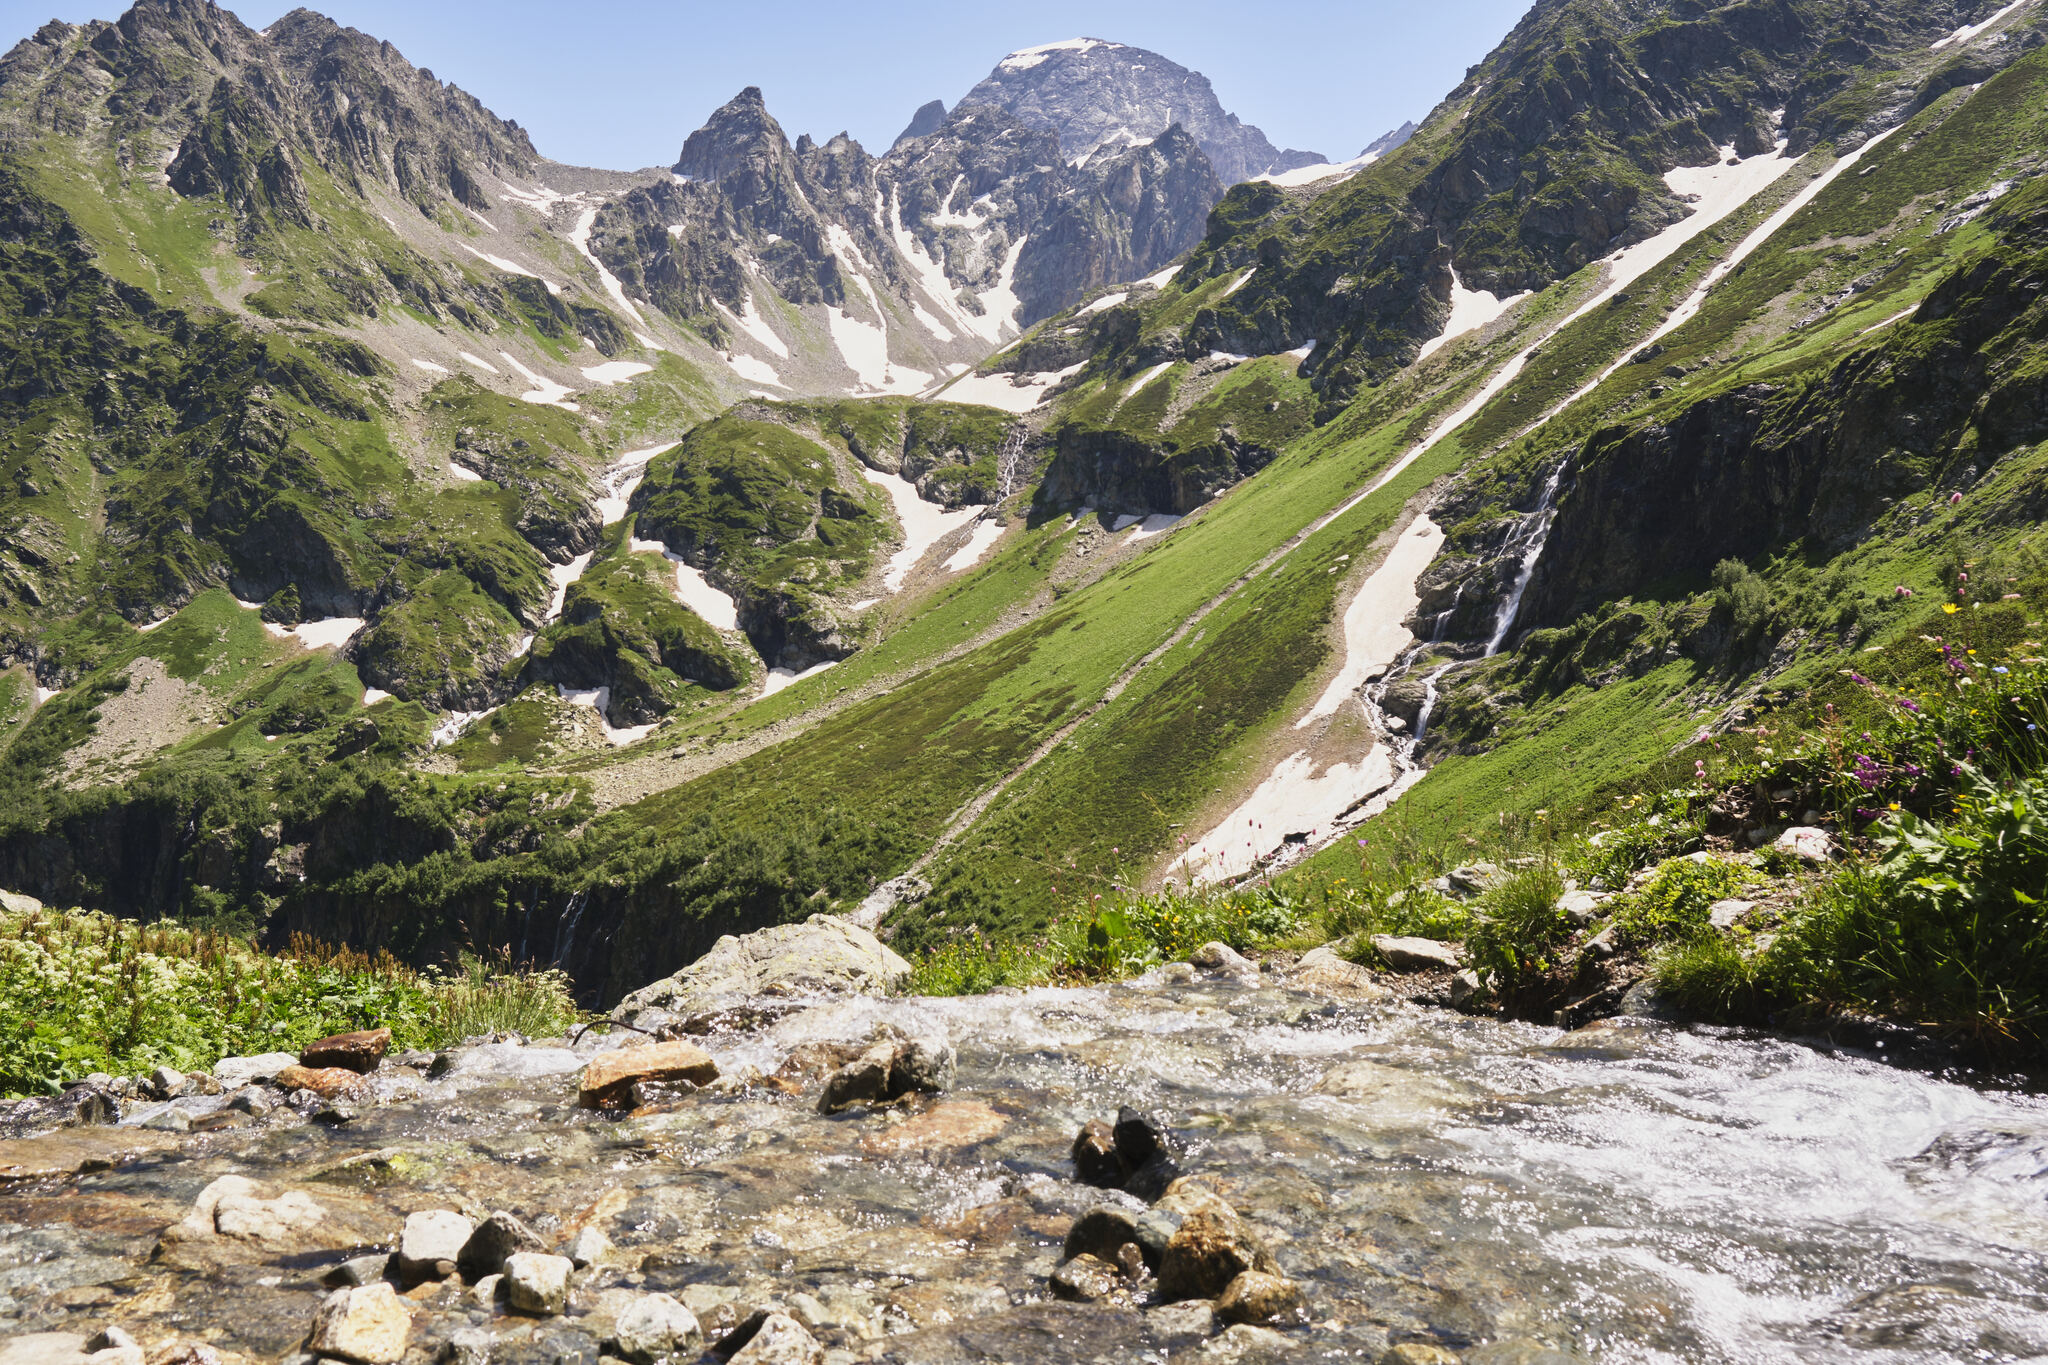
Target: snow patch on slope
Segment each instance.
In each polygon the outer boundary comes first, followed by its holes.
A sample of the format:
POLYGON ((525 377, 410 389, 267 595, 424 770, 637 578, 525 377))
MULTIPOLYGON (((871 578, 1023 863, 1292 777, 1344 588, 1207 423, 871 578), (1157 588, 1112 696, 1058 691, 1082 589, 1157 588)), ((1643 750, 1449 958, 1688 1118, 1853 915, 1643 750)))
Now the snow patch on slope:
POLYGON ((592 207, 584 209, 570 235, 570 240, 575 249, 597 270, 606 293, 640 326, 646 327, 646 321, 635 306, 626 296, 621 283, 590 251, 588 243, 598 209, 592 207))
POLYGON ((868 482, 883 489, 891 500, 904 531, 904 543, 885 568, 882 581, 890 594, 899 591, 908 575, 935 544, 980 514, 984 509, 971 506, 952 511, 923 499, 914 484, 899 475, 872 470, 863 465, 859 471, 868 482))
POLYGON ((1529 291, 1501 299, 1489 291, 1466 289, 1452 269, 1452 309, 1444 332, 1424 345, 1418 356, 1418 360, 1426 358, 1456 338, 1485 327, 1520 300, 1529 296, 1529 291))

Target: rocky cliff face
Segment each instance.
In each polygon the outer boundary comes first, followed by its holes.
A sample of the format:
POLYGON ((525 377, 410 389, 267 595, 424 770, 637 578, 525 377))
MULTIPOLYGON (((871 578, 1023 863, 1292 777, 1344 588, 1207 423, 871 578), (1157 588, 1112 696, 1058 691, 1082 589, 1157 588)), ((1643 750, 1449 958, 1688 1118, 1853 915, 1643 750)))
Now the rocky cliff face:
POLYGON ((238 214, 276 217, 305 227, 312 220, 303 173, 311 165, 359 189, 364 180, 386 185, 430 215, 442 204, 488 208, 477 173, 530 174, 538 158, 524 131, 490 114, 471 96, 408 64, 395 48, 305 9, 293 11, 259 34, 207 0, 144 0, 114 22, 47 25, 0 61, 0 102, 16 139, 42 131, 81 133, 96 119, 106 119, 128 164, 147 164, 169 146, 168 182, 186 196, 220 195, 238 214))
POLYGON ((1056 135, 987 105, 963 104, 922 135, 912 130, 879 160, 842 135, 820 145, 805 137, 792 145, 752 87, 724 106, 688 140, 669 180, 624 193, 598 212, 589 246, 630 289, 748 357, 743 370, 787 387, 792 364, 802 366, 799 322, 784 306, 828 310, 823 319, 857 391, 914 392, 946 366, 975 364, 994 347, 1102 285, 1147 274, 1169 263, 1194 243, 1223 188, 1197 141, 1176 125, 1147 141, 1075 163, 1056 135))
POLYGON ((962 101, 1005 109, 1024 125, 1056 133, 1067 157, 1080 164, 1148 142, 1178 124, 1198 143, 1224 185, 1324 161, 1320 153, 1276 149, 1262 132, 1223 109, 1206 77, 1145 49, 1085 37, 1032 47, 1009 54, 962 101))

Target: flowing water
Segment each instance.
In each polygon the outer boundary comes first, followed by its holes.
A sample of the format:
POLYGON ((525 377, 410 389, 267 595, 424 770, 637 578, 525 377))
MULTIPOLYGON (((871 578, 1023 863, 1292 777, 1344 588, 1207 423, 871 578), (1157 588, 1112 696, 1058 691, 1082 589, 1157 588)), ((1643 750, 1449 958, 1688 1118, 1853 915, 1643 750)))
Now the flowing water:
MULTIPOLYGON (((1621 1020, 1572 1033, 1258 981, 1176 982, 1164 975, 1132 986, 972 997, 833 1001, 703 1040, 727 1072, 771 1071, 803 1043, 865 1040, 882 1024, 959 1047, 954 1089, 914 1115, 819 1117, 815 1093, 703 1092, 621 1122, 573 1109, 574 1052, 502 1044, 469 1049, 440 1080, 384 1079, 390 1101, 337 1128, 305 1123, 158 1137, 169 1146, 88 1173, 13 1182, 0 1210, 0 1333, 126 1326, 148 1345, 171 1330, 267 1361, 292 1352, 319 1299, 322 1272, 411 1209, 512 1209, 554 1237, 586 1222, 606 1230, 621 1253, 581 1276, 571 1317, 537 1322, 473 1304, 454 1287, 422 1300, 412 1333, 421 1360, 458 1327, 497 1335, 493 1361, 566 1358, 607 1287, 669 1290, 712 1319, 774 1302, 800 1309, 838 1358, 900 1361, 1375 1360, 1391 1341, 1436 1341, 1470 1362, 1868 1362, 2016 1361, 2048 1357, 2048 1111, 2041 1101, 1776 1040, 1621 1020), (1115 1307, 1051 1302, 1046 1281, 1071 1218, 1109 1195, 1074 1184, 1066 1153, 1077 1127, 1126 1103, 1157 1112, 1186 1142, 1188 1170, 1206 1176, 1256 1225, 1309 1300, 1281 1337, 1177 1341, 1142 1299, 1115 1307), (152 1250, 205 1184, 228 1171, 310 1194, 331 1210, 329 1247, 217 1252, 203 1270, 152 1250)), ((0 1170, 24 1162, 24 1143, 0 1144, 0 1170)), ((39 1142, 61 1144, 106 1130, 69 1130, 39 1142)))

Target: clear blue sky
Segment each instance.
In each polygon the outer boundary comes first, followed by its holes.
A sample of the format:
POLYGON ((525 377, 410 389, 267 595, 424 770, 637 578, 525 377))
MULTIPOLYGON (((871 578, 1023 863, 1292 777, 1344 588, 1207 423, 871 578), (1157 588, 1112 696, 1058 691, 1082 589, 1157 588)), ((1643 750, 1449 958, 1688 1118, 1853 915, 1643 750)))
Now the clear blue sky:
MULTIPOLYGON (((1275 143, 1344 158, 1405 118, 1419 119, 1513 26, 1530 0, 1333 0, 1260 6, 1239 0, 1038 0, 1019 5, 853 5, 803 0, 770 3, 633 0, 327 0, 314 6, 344 24, 394 43, 408 59, 473 92, 499 115, 521 122, 543 154, 564 162, 622 168, 670 163, 707 114, 745 85, 759 85, 788 134, 849 132, 872 151, 884 151, 918 105, 935 97, 954 103, 1011 49, 1070 37, 1091 36, 1153 49, 1210 77, 1225 107, 1264 129, 1275 143)), ((74 22, 118 16, 125 0, 0 0, 0 47, 10 46, 53 16, 74 22)), ((227 6, 259 29, 297 5, 286 0, 252 0, 227 6)))

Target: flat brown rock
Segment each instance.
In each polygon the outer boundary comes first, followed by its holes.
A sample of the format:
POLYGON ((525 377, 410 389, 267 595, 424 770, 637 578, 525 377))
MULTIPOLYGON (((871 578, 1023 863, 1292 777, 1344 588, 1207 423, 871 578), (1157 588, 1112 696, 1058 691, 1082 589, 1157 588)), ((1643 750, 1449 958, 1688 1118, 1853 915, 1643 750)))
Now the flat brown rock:
POLYGON ((342 1067, 312 1067, 301 1065, 286 1068, 277 1075, 276 1084, 288 1091, 307 1090, 329 1100, 344 1098, 354 1093, 364 1082, 363 1076, 355 1070, 342 1067))
POLYGON ((670 1082, 685 1081, 698 1085, 707 1084, 719 1075, 715 1060, 693 1044, 678 1041, 640 1045, 598 1054, 586 1067, 579 1086, 579 1104, 586 1109, 630 1105, 632 1087, 639 1082, 670 1082))
POLYGON ((151 1153, 180 1145, 176 1134, 141 1129, 84 1128, 63 1130, 34 1138, 0 1141, 0 1183, 56 1179, 91 1171, 109 1169, 151 1153))
POLYGON ((999 1134, 1007 1124, 1007 1119, 986 1105, 974 1102, 952 1102, 938 1105, 923 1114, 862 1140, 861 1147, 868 1154, 885 1156, 927 1151, 960 1149, 977 1144, 999 1134))
POLYGON ((329 1036, 309 1045, 299 1054, 302 1067, 317 1069, 339 1068, 358 1073, 372 1072, 389 1050, 392 1036, 389 1027, 329 1036))

